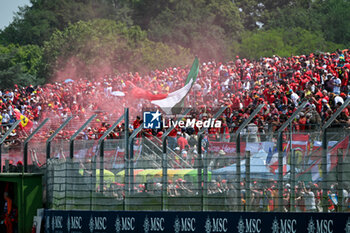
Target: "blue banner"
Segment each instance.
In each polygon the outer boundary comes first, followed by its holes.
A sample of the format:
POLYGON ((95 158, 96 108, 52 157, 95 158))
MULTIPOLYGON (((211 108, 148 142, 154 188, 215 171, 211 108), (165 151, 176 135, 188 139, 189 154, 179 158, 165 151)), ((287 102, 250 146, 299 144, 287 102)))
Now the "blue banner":
POLYGON ((258 233, 262 232, 275 233, 350 233, 350 213, 280 213, 232 212, 163 212, 103 211, 67 211, 45 210, 45 233, 125 233, 129 232, 148 233, 164 232, 171 233, 194 232, 202 233, 227 232, 250 233, 258 233))

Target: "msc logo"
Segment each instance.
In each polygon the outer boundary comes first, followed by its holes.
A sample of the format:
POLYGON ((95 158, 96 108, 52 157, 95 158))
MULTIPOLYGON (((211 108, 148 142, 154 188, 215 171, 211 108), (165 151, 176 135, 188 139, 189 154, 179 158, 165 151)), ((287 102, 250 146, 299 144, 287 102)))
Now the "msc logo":
POLYGON ((144 123, 144 128, 149 129, 160 129, 161 127, 161 114, 158 110, 155 112, 144 112, 144 117, 143 115, 144 123))

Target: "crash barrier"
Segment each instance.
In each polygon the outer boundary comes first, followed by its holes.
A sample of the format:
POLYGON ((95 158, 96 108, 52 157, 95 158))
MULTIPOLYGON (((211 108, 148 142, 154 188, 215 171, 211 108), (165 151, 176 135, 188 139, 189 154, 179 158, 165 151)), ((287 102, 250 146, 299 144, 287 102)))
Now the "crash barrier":
POLYGON ((197 152, 192 150, 186 155, 171 152, 167 155, 174 158, 179 164, 167 163, 167 178, 165 184, 163 177, 164 173, 162 159, 157 153, 152 153, 156 147, 146 150, 146 145, 143 138, 139 138, 134 146, 135 158, 127 165, 125 161, 123 145, 125 140, 106 140, 103 161, 103 183, 101 187, 101 156, 93 156, 99 147, 89 144, 91 148, 87 148, 87 141, 76 141, 75 147, 77 150, 73 159, 59 156, 49 159, 46 170, 47 184, 47 207, 59 210, 141 210, 212 211, 260 211, 272 212, 279 211, 280 206, 284 212, 306 212, 310 210, 320 212, 344 212, 349 210, 348 185, 350 179, 348 150, 350 138, 346 137, 329 146, 327 176, 322 175, 320 150, 315 140, 311 148, 307 145, 311 140, 303 142, 303 145, 297 145, 292 140, 292 152, 286 148, 283 165, 283 178, 279 181, 278 170, 278 153, 274 151, 275 142, 241 142, 241 155, 239 159, 234 150, 234 142, 209 142, 208 148, 205 149, 201 163, 197 152), (322 195, 321 187, 325 178, 327 179, 326 195, 322 195), (178 157, 182 157, 192 166, 187 168, 178 157), (237 160, 240 164, 240 183, 238 184, 237 160), (283 195, 279 196, 279 183, 283 184, 283 195), (125 169, 133 163, 133 168, 126 174, 125 169), (283 202, 281 207, 279 202, 281 198, 283 202), (166 187, 166 192, 162 193, 164 187, 166 187), (321 201, 326 197, 326 202, 321 201))
POLYGON ((100 232, 110 233, 131 232, 145 233, 160 232, 174 233, 187 232, 199 232, 203 233, 220 232, 239 232, 237 233, 252 232, 285 233, 314 233, 321 232, 325 233, 350 232, 350 215, 346 213, 324 214, 326 213, 272 213, 222 212, 184 212, 178 211, 174 212, 140 211, 67 211, 45 210, 43 226, 46 233, 52 233, 56 232, 67 233, 73 232, 77 233, 100 232))

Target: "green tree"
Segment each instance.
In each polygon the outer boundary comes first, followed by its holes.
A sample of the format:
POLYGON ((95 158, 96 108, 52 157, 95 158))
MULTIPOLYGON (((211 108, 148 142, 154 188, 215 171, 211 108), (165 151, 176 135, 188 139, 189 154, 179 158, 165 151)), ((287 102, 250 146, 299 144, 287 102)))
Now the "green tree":
POLYGON ((260 3, 260 5, 258 0, 236 0, 235 3, 237 7, 238 7, 240 12, 240 16, 242 20, 242 23, 246 31, 247 30, 253 30, 257 28, 258 28, 257 22, 261 22, 261 16, 264 10, 264 5, 260 3))
POLYGON ((208 1, 200 0, 189 1, 183 0, 177 1, 169 1, 165 8, 153 18, 150 21, 147 27, 149 31, 149 39, 179 45, 191 49, 192 53, 196 54, 203 59, 223 59, 227 58, 231 55, 230 46, 231 41, 239 37, 239 34, 242 30, 242 24, 241 24, 237 7, 230 1, 226 0, 222 1, 216 1, 212 0, 208 1))
POLYGON ((243 24, 246 30, 253 30, 259 28, 259 25, 265 25, 271 17, 271 13, 273 15, 276 10, 281 9, 288 8, 295 5, 299 5, 299 2, 308 2, 312 0, 278 0, 280 1, 272 0, 235 0, 234 2, 240 10, 240 12, 243 24))
POLYGON ((310 8, 292 7, 283 8, 283 9, 279 8, 268 14, 270 15, 265 17, 268 18, 265 26, 264 27, 265 29, 280 28, 292 28, 299 27, 305 29, 309 31, 322 31, 322 24, 320 24, 319 17, 320 17, 315 9, 310 8))
POLYGON ((323 36, 326 41, 343 44, 349 47, 350 41, 350 18, 346 17, 348 12, 350 11, 350 2, 346 0, 328 0, 330 1, 315 0, 311 1, 295 0, 286 6, 265 12, 262 18, 265 23, 264 27, 265 29, 280 28, 288 28, 299 27, 315 33, 316 34, 321 31, 323 36))
POLYGON ((70 23, 74 23, 80 20, 88 20, 96 18, 106 18, 118 20, 124 20, 130 23, 129 11, 122 5, 117 5, 117 1, 107 0, 31 0, 31 6, 21 7, 15 16, 14 21, 0 33, 0 42, 7 44, 14 43, 23 45, 28 44, 33 44, 42 45, 44 41, 48 40, 53 32, 58 29, 63 30, 70 23), (117 15, 117 10, 120 6, 120 12, 117 15))
POLYGON ((44 78, 38 76, 38 72, 42 66, 42 49, 36 45, 18 46, 12 44, 8 46, 0 46, 0 84, 2 88, 13 87, 14 84, 25 86, 31 84, 43 84, 45 80, 44 78))
POLYGON ((349 15, 350 9, 350 1, 346 0, 331 0, 327 1, 324 1, 321 7, 321 13, 322 15, 321 20, 323 28, 322 29, 324 35, 327 40, 337 43, 342 43, 346 45, 346 46, 350 46, 350 19, 349 15))
POLYGON ((44 70, 47 77, 60 76, 67 78, 71 75, 83 78, 87 77, 91 78, 113 72, 136 71, 147 71, 151 69, 166 67, 170 65, 184 65, 189 63, 192 58, 187 50, 180 47, 171 48, 165 44, 148 41, 146 32, 142 31, 139 26, 128 27, 124 24, 113 22, 115 21, 98 19, 86 22, 81 21, 70 25, 62 31, 56 31, 52 36, 50 40, 44 43, 44 60, 47 65, 46 69, 44 70))
POLYGON ((240 53, 243 57, 254 58, 254 59, 267 56, 278 55, 284 57, 299 54, 309 54, 313 52, 326 51, 334 51, 335 49, 343 47, 343 45, 330 42, 327 42, 323 37, 322 32, 311 32, 301 28, 292 28, 287 30, 282 28, 276 28, 278 29, 265 30, 261 30, 254 32, 245 32, 242 37, 242 42, 240 46, 240 53))

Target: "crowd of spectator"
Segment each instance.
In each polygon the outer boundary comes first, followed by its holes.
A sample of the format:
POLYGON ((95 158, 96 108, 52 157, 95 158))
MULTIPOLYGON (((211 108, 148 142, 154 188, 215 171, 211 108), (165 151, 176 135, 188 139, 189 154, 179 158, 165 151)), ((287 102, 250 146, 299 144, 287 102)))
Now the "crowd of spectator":
MULTIPOLYGON (((234 132, 243 120, 247 118, 257 105, 261 103, 266 104, 262 111, 256 116, 253 122, 257 127, 257 132, 275 131, 294 111, 303 100, 309 100, 309 105, 298 116, 294 126, 296 130, 316 129, 332 115, 348 96, 349 92, 349 80, 350 56, 348 50, 337 50, 336 52, 305 55, 282 58, 278 56, 256 60, 242 59, 237 56, 234 60, 226 63, 207 62, 201 64, 198 78, 187 98, 187 106, 199 108, 197 116, 204 119, 212 115, 212 108, 225 105, 229 107, 220 119, 225 123, 221 130, 212 132, 212 139, 217 139, 219 134, 234 132)), ((99 116, 84 134, 85 139, 96 139, 109 127, 111 120, 118 118, 124 111, 123 107, 129 107, 131 116, 136 120, 129 126, 130 130, 139 126, 143 119, 135 117, 142 115, 142 108, 153 107, 147 100, 133 98, 128 93, 130 89, 130 82, 137 86, 147 90, 152 90, 155 94, 171 92, 180 88, 184 85, 189 67, 172 67, 162 71, 156 70, 142 76, 138 73, 112 74, 98 77, 94 80, 74 80, 68 79, 64 82, 57 82, 39 86, 20 87, 16 85, 13 89, 8 89, 0 91, 0 102, 2 130, 2 135, 16 119, 13 109, 18 109, 36 125, 45 118, 49 117, 52 123, 56 125, 73 115, 76 121, 82 122, 96 112, 99 116), (124 97, 113 95, 118 91, 126 93, 124 97)), ((349 111, 347 107, 335 122, 347 128, 350 126, 349 111)), ((110 137, 114 138, 120 138, 125 127, 120 125, 110 137)), ((20 137, 25 138, 26 134, 14 131, 11 137, 20 137)), ((61 133, 61 137, 68 137, 73 133, 68 130, 61 133)), ((147 133, 160 136, 159 132, 149 132, 147 133)))

